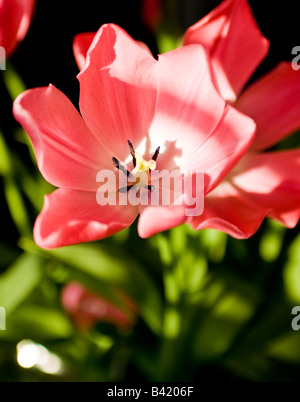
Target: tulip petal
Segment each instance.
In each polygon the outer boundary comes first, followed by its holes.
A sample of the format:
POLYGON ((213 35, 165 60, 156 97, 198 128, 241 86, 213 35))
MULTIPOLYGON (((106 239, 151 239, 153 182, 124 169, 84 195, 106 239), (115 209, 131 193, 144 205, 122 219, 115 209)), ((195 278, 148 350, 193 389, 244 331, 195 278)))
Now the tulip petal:
POLYGON ((159 84, 155 116, 150 131, 151 142, 156 146, 160 145, 161 149, 157 164, 158 169, 171 169, 179 168, 183 170, 191 169, 203 171, 207 174, 205 194, 211 190, 227 173, 236 163, 250 145, 254 137, 255 127, 253 120, 237 111, 230 106, 226 106, 224 101, 215 89, 211 78, 209 58, 204 48, 198 45, 189 45, 159 56, 157 65, 159 84))
POLYGON ((292 150, 288 151, 274 152, 249 155, 242 160, 241 167, 237 166, 230 181, 245 194, 249 200, 267 212, 269 217, 280 220, 281 215, 285 213, 290 212, 300 207, 300 150, 292 150))
POLYGON ((221 230, 237 238, 248 238, 256 232, 265 217, 273 218, 288 227, 294 227, 298 222, 300 215, 300 179, 299 175, 300 163, 300 150, 251 155, 244 158, 228 178, 209 194, 205 199, 204 213, 200 216, 194 218, 191 224, 195 229, 210 228, 221 230))
POLYGON ((235 105, 240 110, 254 119, 257 124, 257 134, 252 147, 255 150, 265 149, 275 144, 292 132, 300 128, 300 77, 299 72, 293 70, 290 63, 286 62, 282 62, 269 73, 250 86, 241 96, 235 105))
POLYGON ((158 91, 155 116, 149 132, 151 143, 155 144, 154 148, 160 146, 160 154, 156 164, 158 169, 169 167, 179 167, 182 161, 187 158, 206 141, 218 125, 223 116, 225 105, 224 101, 217 92, 212 82, 209 57, 203 47, 196 45, 182 47, 159 56, 159 60, 156 66, 158 78, 158 91), (174 166, 169 165, 173 161, 174 166))
MULTIPOLYGON (((28 30, 33 14, 35 8, 36 0, 14 0, 15 6, 17 5, 15 4, 21 5, 22 9, 22 18, 17 35, 17 40, 19 41, 23 40, 28 30)), ((11 4, 13 2, 10 0, 11 4)))
POLYGON ((94 138, 76 109, 64 94, 51 85, 48 87, 29 90, 19 96, 14 103, 13 113, 16 119, 24 128, 30 137, 35 151, 39 168, 46 180, 55 186, 86 190, 97 188, 96 175, 101 168, 112 167, 111 156, 98 140, 94 138))
POLYGON ((184 37, 184 45, 198 43, 207 47, 213 60, 213 69, 215 73, 219 89, 222 95, 225 99, 233 102, 250 77, 267 53, 269 47, 269 43, 260 31, 254 18, 251 9, 246 0, 228 0, 223 2, 209 14, 187 30, 184 37))
MULTIPOLYGON (((78 34, 74 37, 73 44, 73 51, 75 58, 75 59, 80 70, 84 68, 86 62, 88 50, 94 39, 96 35, 96 31, 92 33, 82 33, 78 34)), ((137 41, 136 43, 143 49, 148 51, 151 56, 151 52, 147 45, 143 42, 137 41)))
POLYGON ((225 181, 224 181, 215 189, 205 197, 204 210, 203 214, 192 219, 191 222, 191 226, 196 230, 207 229, 207 228, 221 231, 239 239, 244 239, 250 237, 257 231, 265 216, 264 211, 254 205, 237 189, 230 183, 225 181))
POLYGON ((157 61, 124 31, 116 25, 109 24, 101 27, 97 33, 88 51, 86 66, 78 75, 80 83, 80 109, 83 117, 92 132, 104 140, 112 155, 124 161, 129 154, 127 140, 131 141, 136 148, 147 135, 155 111, 156 97, 156 80, 154 76, 155 71, 151 68, 157 61))
POLYGON ((34 228, 34 238, 37 245, 43 248, 48 249, 101 239, 120 231, 132 224, 137 215, 137 208, 130 206, 115 206, 111 205, 101 206, 97 204, 96 198, 96 194, 92 192, 85 192, 66 189, 58 189, 51 194, 45 197, 44 206, 36 221, 34 228))
POLYGON ((75 36, 73 42, 73 50, 75 58, 75 59, 80 70, 84 68, 86 61, 87 53, 89 48, 92 43, 96 33, 80 33, 75 36))
POLYGON ((139 236, 143 238, 147 238, 162 231, 168 230, 181 224, 187 220, 184 206, 163 206, 149 206, 143 209, 141 212, 138 223, 138 232, 139 236))
POLYGON ((12 53, 19 42, 23 40, 28 30, 33 14, 35 6, 35 0, 10 0, 6 1, 0 1, 0 46, 4 47, 6 51, 6 55, 8 56, 12 53))
POLYGON ((154 188, 151 194, 149 205, 139 207, 140 213, 140 217, 138 223, 138 233, 143 238, 151 236, 159 232, 173 228, 188 221, 191 216, 196 216, 202 214, 203 210, 204 197, 203 182, 203 174, 198 175, 192 171, 183 175, 179 171, 173 172, 168 176, 157 177, 153 180, 151 175, 151 182, 154 188))
POLYGON ((205 194, 209 193, 214 188, 215 188, 228 173, 238 162, 244 155, 247 150, 250 146, 254 137, 256 126, 253 120, 249 118, 230 106, 227 105, 222 119, 211 135, 201 144, 199 148, 194 150, 193 154, 181 163, 181 168, 190 170, 203 171, 205 174, 205 194))

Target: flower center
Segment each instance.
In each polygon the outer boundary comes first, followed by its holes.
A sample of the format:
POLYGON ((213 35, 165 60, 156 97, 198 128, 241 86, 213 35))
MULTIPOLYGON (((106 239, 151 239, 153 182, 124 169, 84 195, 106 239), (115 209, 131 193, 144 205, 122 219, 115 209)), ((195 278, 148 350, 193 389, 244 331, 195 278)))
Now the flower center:
POLYGON ((126 187, 121 187, 118 191, 123 193, 128 191, 135 186, 143 187, 149 190, 149 191, 153 191, 153 187, 150 183, 151 179, 151 170, 156 170, 156 161, 160 151, 160 147, 158 147, 150 160, 148 161, 143 158, 142 155, 135 151, 132 144, 128 139, 129 150, 130 148, 130 153, 133 159, 133 163, 134 169, 130 172, 122 165, 120 163, 117 158, 114 157, 112 158, 114 166, 124 173, 128 179, 128 183, 126 187))
POLYGON ((155 161, 152 159, 148 161, 147 161, 137 152, 135 152, 135 155, 136 165, 132 171, 131 174, 135 176, 138 172, 149 172, 149 170, 155 170, 156 166, 156 161, 155 161))

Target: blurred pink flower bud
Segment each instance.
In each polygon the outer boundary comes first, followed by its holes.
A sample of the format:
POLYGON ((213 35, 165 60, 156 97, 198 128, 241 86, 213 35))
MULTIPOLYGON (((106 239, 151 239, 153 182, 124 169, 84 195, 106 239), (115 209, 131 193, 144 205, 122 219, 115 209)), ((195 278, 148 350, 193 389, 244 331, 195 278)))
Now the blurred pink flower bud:
POLYGON ((122 311, 120 307, 115 306, 104 298, 87 290, 80 284, 75 282, 71 282, 64 287, 61 297, 63 306, 70 315, 77 326, 82 329, 87 329, 99 322, 103 322, 110 323, 119 328, 127 328, 133 325, 136 319, 137 309, 133 301, 126 295, 120 292, 119 291, 118 296, 122 301, 125 307, 126 311, 122 311))

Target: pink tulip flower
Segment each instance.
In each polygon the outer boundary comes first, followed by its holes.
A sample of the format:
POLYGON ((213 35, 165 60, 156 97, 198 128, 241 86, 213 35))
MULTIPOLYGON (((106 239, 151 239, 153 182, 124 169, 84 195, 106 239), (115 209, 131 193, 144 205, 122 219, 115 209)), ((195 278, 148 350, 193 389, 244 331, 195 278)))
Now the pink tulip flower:
MULTIPOLYGON (((210 59, 205 49, 198 45, 185 46, 159 56, 158 61, 142 46, 116 25, 108 24, 100 28, 88 49, 86 62, 81 58, 82 69, 78 76, 80 84, 79 112, 61 92, 53 86, 28 90, 17 98, 14 104, 14 115, 31 138, 40 171, 49 182, 59 188, 45 198, 44 206, 34 226, 34 240, 40 247, 51 248, 105 238, 129 226, 139 214, 138 231, 140 236, 144 238, 186 222, 190 219, 185 201, 180 205, 173 202, 168 205, 133 205, 120 202, 115 205, 99 205, 96 199, 99 184, 96 180, 100 171, 107 169, 128 175, 128 179, 143 171, 150 179, 152 169, 171 171, 178 168, 181 172, 204 172, 204 185, 197 197, 210 193, 232 169, 248 149, 254 137, 255 127, 254 121, 226 103, 217 91, 212 80, 210 59)), ((128 186, 123 197, 130 197, 132 184, 128 186)), ((142 184, 150 194, 152 190, 150 182, 142 184)), ((73 46, 80 52, 87 44, 87 35, 83 46, 73 46)), ((116 190, 120 197, 124 187, 116 190)))
POLYGON ((270 72, 243 90, 245 85, 256 68, 268 52, 269 44, 260 31, 246 0, 226 0, 204 18, 187 30, 184 37, 185 48, 199 43, 209 50, 218 89, 225 99, 240 111, 253 118, 257 125, 257 129, 254 141, 249 152, 242 158, 238 164, 214 190, 206 196, 204 214, 193 218, 192 225, 193 229, 212 228, 223 231, 237 238, 248 238, 256 232, 265 217, 272 218, 288 227, 294 227, 299 220, 300 206, 300 150, 274 151, 267 150, 300 127, 300 72, 293 70, 291 63, 282 62, 270 72))
POLYGON ((4 48, 6 53, 7 57, 11 55, 17 46, 24 38, 28 30, 33 14, 35 6, 35 0, 0 0, 0 46, 4 48))

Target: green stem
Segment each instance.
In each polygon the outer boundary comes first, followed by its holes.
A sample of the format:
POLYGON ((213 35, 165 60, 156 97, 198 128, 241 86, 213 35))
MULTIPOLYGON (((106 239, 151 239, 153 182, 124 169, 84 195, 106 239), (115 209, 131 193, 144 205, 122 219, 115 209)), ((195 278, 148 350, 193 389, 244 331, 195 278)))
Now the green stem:
POLYGON ((178 0, 163 0, 163 17, 157 32, 156 37, 157 45, 160 53, 164 53, 172 50, 176 48, 180 45, 182 34, 180 27, 179 20, 179 13, 178 0))
POLYGON ((173 379, 174 374, 176 370, 176 363, 179 359, 179 350, 177 346, 178 341, 181 331, 181 323, 182 321, 180 303, 181 303, 181 291, 178 282, 175 270, 177 258, 172 253, 169 238, 164 234, 159 234, 157 237, 157 244, 161 259, 163 268, 162 272, 164 287, 165 303, 162 328, 161 341, 158 376, 157 380, 166 381, 173 379))
POLYGON ((6 86, 8 92, 12 100, 13 102, 19 94, 23 92, 27 89, 24 83, 12 65, 8 60, 7 63, 6 69, 3 73, 3 80, 6 86))

